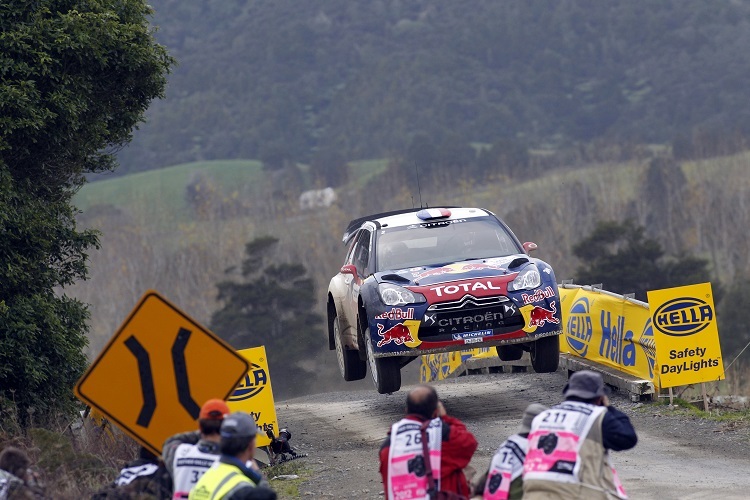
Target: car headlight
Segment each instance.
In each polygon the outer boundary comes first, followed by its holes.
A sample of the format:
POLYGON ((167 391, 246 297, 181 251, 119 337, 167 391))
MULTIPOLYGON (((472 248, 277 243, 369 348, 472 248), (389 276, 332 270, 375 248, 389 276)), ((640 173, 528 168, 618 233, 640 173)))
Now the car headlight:
POLYGON ((427 301, 422 294, 413 292, 403 287, 397 285, 386 283, 381 283, 378 287, 378 292, 383 303, 389 306, 403 305, 406 304, 423 303, 427 301))
POLYGON ((511 285, 513 290, 527 290, 539 287, 541 283, 541 276, 536 266, 532 264, 524 268, 513 281, 511 285))

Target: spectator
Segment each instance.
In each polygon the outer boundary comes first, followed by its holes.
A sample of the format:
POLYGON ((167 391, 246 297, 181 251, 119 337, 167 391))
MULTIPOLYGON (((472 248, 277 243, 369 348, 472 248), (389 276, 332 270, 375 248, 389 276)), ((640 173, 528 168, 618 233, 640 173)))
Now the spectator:
POLYGON ((488 471, 475 482, 474 494, 480 496, 486 500, 508 499, 513 500, 521 499, 523 495, 523 480, 522 475, 525 458, 528 446, 528 437, 533 419, 548 408, 540 404, 531 404, 526 409, 523 415, 522 421, 517 433, 511 436, 499 446, 492 459, 488 471))
POLYGON ((202 476, 189 495, 189 500, 242 500, 246 499, 275 500, 276 496, 275 492, 267 487, 254 459, 257 426, 252 416, 242 412, 236 412, 226 417, 222 423, 220 445, 221 455, 218 461, 202 476))
POLYGON ((461 421, 448 415, 434 388, 427 385, 419 385, 410 391, 407 397, 407 416, 393 425, 380 450, 380 468, 386 499, 391 500, 395 498, 427 498, 428 480, 426 476, 422 439, 423 431, 427 433, 431 468, 434 472, 438 491, 451 492, 468 498, 469 488, 463 470, 469 463, 477 447, 477 441, 461 421))
POLYGON ((565 402, 538 415, 532 423, 523 476, 524 500, 581 498, 590 499, 627 498, 625 492, 609 459, 609 450, 619 451, 633 448, 637 442, 636 433, 628 417, 610 405, 601 375, 592 371, 585 370, 573 373, 563 391, 565 402))
POLYGON ((113 483, 101 489, 92 496, 92 500, 115 500, 123 498, 143 497, 154 498, 158 500, 166 500, 172 497, 172 480, 164 465, 157 456, 142 446, 139 451, 139 457, 131 462, 126 463, 120 474, 113 483))
POLYGON ((198 422, 200 430, 175 435, 169 438, 163 446, 162 455, 167 470, 172 479, 174 490, 173 499, 188 499, 189 492, 200 478, 214 463, 220 455, 220 430, 224 417, 230 413, 228 406, 222 399, 209 399, 201 408, 198 422))
POLYGON ((24 451, 14 447, 10 446, 4 449, 0 454, 0 500, 11 499, 27 499, 44 498, 44 493, 38 482, 36 475, 29 468, 31 462, 28 456, 24 451))

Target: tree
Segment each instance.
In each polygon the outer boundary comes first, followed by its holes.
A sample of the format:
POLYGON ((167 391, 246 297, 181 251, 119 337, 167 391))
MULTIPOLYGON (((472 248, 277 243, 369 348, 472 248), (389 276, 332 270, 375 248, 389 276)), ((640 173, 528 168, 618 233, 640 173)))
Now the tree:
POLYGON ((114 169, 116 163, 112 153, 127 143, 151 100, 162 95, 172 61, 164 48, 156 44, 146 18, 152 11, 142 0, 97 1, 67 0, 42 0, 35 2, 4 2, 0 8, 0 205, 0 347, 0 408, 14 401, 23 424, 28 422, 33 412, 35 420, 75 408, 70 390, 86 366, 85 348, 88 312, 84 304, 65 295, 62 288, 87 277, 86 250, 99 245, 95 231, 77 231, 71 197, 84 182, 84 174, 114 169))
POLYGON ((313 156, 311 162, 312 175, 315 180, 321 183, 323 187, 329 186, 336 187, 343 185, 348 181, 348 174, 349 166, 345 157, 340 153, 338 149, 328 148, 317 150, 313 156))
POLYGON ((211 329, 238 349, 264 345, 266 349, 276 391, 281 397, 302 394, 314 381, 315 373, 304 367, 305 361, 309 361, 320 349, 322 330, 322 317, 313 311, 316 303, 313 281, 302 264, 276 261, 275 256, 278 239, 271 237, 260 237, 246 244, 246 256, 241 269, 242 281, 223 281, 217 285, 219 292, 218 297, 225 305, 211 317, 211 329))
MULTIPOLYGON (((717 317, 720 327, 721 346, 724 356, 724 366, 726 367, 732 360, 750 341, 750 309, 748 305, 750 301, 750 281, 747 276, 740 275, 734 280, 723 299, 717 306, 717 317)), ((746 364, 749 357, 747 350, 739 361, 746 364)))
POLYGON ((630 219, 623 222, 607 221, 599 222, 590 235, 573 247, 573 253, 583 264, 578 268, 576 281, 582 284, 591 284, 602 283, 605 289, 618 293, 635 293, 636 299, 647 301, 647 291, 709 281, 708 261, 688 255, 666 256, 658 241, 645 237, 645 228, 638 226, 630 219))

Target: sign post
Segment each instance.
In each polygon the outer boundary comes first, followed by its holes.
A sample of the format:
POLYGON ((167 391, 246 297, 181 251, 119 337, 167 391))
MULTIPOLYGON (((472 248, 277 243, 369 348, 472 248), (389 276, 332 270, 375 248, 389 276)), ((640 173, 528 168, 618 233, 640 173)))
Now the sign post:
POLYGON ((680 386, 720 380, 724 378, 724 371, 712 292, 710 283, 700 284, 647 292, 652 318, 656 350, 656 360, 659 366, 660 386, 665 387, 680 386))
POLYGON ((79 399, 100 411, 108 419, 149 450, 159 456, 164 441, 175 433, 197 429, 197 421, 201 405, 210 398, 227 399, 248 370, 249 363, 231 347, 154 291, 148 291, 76 385, 73 391, 79 399))

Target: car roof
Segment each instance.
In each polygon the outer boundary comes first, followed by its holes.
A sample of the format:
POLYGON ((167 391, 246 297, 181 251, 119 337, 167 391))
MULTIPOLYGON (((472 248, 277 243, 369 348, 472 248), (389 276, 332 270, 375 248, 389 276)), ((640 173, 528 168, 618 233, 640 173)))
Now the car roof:
MULTIPOLYGON (((370 221, 374 222, 378 227, 400 227, 415 224, 421 224, 430 221, 418 218, 417 213, 424 209, 421 208, 413 208, 401 210, 381 213, 355 219, 350 222, 342 239, 346 243, 351 237, 365 222, 370 221)), ((480 208, 445 206, 447 207, 438 207, 449 209, 451 213, 450 217, 441 218, 438 220, 451 220, 487 216, 491 214, 487 210, 480 208)))

